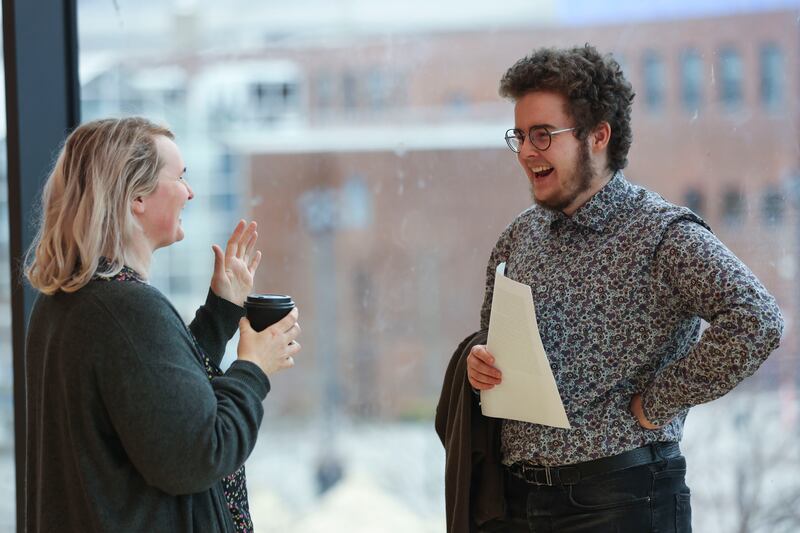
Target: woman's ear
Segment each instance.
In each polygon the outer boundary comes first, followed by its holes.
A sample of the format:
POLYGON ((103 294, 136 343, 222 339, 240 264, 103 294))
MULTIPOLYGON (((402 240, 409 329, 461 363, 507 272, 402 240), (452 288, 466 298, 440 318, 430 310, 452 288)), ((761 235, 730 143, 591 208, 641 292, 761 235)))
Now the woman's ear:
POLYGON ((143 198, 140 196, 135 198, 132 202, 131 207, 132 213, 136 215, 140 215, 144 213, 145 209, 145 204, 143 198))

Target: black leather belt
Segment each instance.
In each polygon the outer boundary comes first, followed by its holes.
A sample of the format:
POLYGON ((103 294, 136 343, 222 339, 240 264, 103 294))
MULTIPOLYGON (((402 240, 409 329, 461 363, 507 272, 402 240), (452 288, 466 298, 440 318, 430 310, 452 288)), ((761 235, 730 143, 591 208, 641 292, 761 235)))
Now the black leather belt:
POLYGON ((680 452, 678 443, 672 442, 658 442, 613 456, 585 462, 562 466, 539 466, 527 463, 515 463, 507 468, 511 474, 531 484, 552 486, 557 485, 575 485, 582 479, 597 475, 604 474, 644 465, 679 456, 680 452))

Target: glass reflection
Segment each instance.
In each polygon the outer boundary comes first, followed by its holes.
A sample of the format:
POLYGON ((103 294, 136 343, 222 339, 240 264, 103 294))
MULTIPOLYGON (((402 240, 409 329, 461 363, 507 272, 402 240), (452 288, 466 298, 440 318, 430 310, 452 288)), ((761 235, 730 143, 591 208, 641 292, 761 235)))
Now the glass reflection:
POLYGON ((520 52, 537 46, 590 42, 624 59, 637 94, 633 115, 636 138, 627 175, 671 200, 695 208, 779 299, 789 326, 781 348, 744 387, 724 399, 691 412, 684 443, 695 493, 695 529, 708 532, 734 530, 755 515, 747 531, 780 531, 768 521, 778 506, 768 496, 743 492, 760 482, 800 496, 800 484, 780 474, 798 466, 797 436, 797 337, 793 325, 800 301, 796 286, 799 218, 796 103, 785 95, 797 93, 798 65, 796 10, 760 11, 754 5, 733 15, 722 1, 710 12, 654 10, 645 16, 622 7, 612 22, 583 2, 572 2, 572 11, 550 2, 517 2, 516 18, 487 12, 478 4, 460 4, 451 19, 420 4, 426 22, 398 13, 376 14, 363 2, 335 12, 312 0, 298 7, 238 1, 224 13, 209 2, 148 3, 141 10, 129 2, 80 1, 83 119, 135 113, 166 122, 177 132, 198 196, 183 218, 193 229, 184 243, 155 257, 154 280, 186 316, 195 308, 209 278, 209 244, 225 238, 221 231, 241 216, 258 219, 264 256, 257 290, 291 293, 304 311, 304 355, 296 371, 274 383, 258 448, 247 464, 256 527, 281 531, 352 531, 390 514, 392 531, 443 531, 443 451, 432 430, 432 418, 445 364, 459 340, 477 327, 485 261, 498 233, 529 204, 525 181, 501 136, 514 123, 511 105, 497 97, 498 78, 520 52), (761 106, 781 111, 764 118, 761 106), (353 516, 351 501, 363 502, 353 516))

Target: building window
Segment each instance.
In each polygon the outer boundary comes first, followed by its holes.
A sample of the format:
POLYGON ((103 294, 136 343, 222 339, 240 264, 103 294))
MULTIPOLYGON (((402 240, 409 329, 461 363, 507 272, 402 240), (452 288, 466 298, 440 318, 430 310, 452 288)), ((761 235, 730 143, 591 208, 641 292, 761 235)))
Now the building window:
POLYGON ((445 105, 448 110, 454 113, 462 113, 468 110, 470 105, 469 97, 463 92, 458 91, 448 94, 445 100, 445 105))
POLYGON ((299 102, 298 93, 299 89, 297 84, 292 82, 255 82, 250 87, 250 91, 256 116, 258 119, 269 122, 277 120, 283 117, 287 114, 297 110, 299 102))
POLYGON ((223 149, 222 153, 219 156, 217 164, 217 169, 220 176, 224 177, 226 182, 225 185, 226 187, 230 186, 231 179, 230 178, 236 174, 237 168, 237 160, 235 155, 227 149, 223 149))
POLYGON ((783 222, 785 213, 785 200, 784 196, 776 186, 769 186, 764 191, 762 198, 762 216, 765 224, 771 226, 779 225, 783 222))
POLYGON ((323 72, 318 75, 315 82, 316 92, 316 101, 319 108, 323 110, 327 110, 334 106, 335 92, 334 80, 331 74, 326 72, 323 72))
POLYGON ((647 109, 653 111, 659 111, 663 106, 665 87, 665 69, 663 60, 659 54, 653 51, 647 51, 644 56, 643 61, 645 104, 647 109))
POLYGON ((784 73, 783 56, 782 52, 778 46, 774 44, 768 44, 761 47, 760 52, 760 99, 762 104, 766 109, 775 110, 779 108, 782 102, 783 96, 783 87, 784 73))
POLYGON ((358 83, 355 75, 350 72, 346 72, 343 76, 342 85, 344 101, 343 103, 346 110, 353 110, 357 108, 358 104, 358 83))
POLYGON ((736 50, 729 48, 725 48, 719 54, 720 86, 720 98, 723 105, 726 109, 732 110, 740 108, 743 98, 742 86, 743 80, 743 63, 740 54, 736 50))
POLYGON ((722 204, 722 218, 724 223, 728 225, 738 225, 743 220, 745 212, 745 205, 744 198, 740 190, 734 187, 730 187, 723 193, 722 204))
POLYGON ((702 192, 697 189, 692 188, 687 191, 684 196, 684 203, 686 207, 687 207, 695 213, 702 216, 704 211, 704 198, 702 192))
POLYGON ((367 89, 370 108, 376 111, 384 109, 389 105, 391 94, 391 85, 386 73, 379 69, 375 68, 370 70, 367 75, 367 89))
POLYGON ((685 109, 692 112, 697 111, 700 105, 702 96, 703 74, 703 62, 699 53, 695 50, 687 50, 682 54, 680 63, 681 75, 681 99, 685 109))

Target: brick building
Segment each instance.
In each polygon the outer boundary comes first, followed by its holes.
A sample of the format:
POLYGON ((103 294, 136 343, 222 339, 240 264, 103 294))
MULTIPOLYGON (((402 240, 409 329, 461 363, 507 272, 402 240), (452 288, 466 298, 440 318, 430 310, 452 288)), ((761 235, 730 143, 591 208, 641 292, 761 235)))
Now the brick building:
MULTIPOLYGON (((304 117, 303 122, 273 131, 231 130, 225 137, 233 152, 246 156, 253 217, 261 222, 265 260, 257 283, 260 289, 292 292, 302 307, 307 371, 291 374, 300 389, 321 391, 320 356, 337 368, 336 398, 358 412, 411 415, 431 407, 450 351, 463 336, 477 327, 486 258, 499 232, 530 202, 525 179, 502 139, 504 130, 513 125, 513 107, 496 96, 499 77, 515 60, 541 45, 566 46, 588 42, 617 56, 637 93, 633 114, 634 140, 627 177, 703 214, 721 239, 750 266, 780 301, 788 326, 783 345, 751 384, 774 385, 777 380, 796 382, 797 341, 793 326, 800 302, 795 285, 799 237, 797 208, 793 200, 798 182, 798 33, 796 12, 783 11, 691 20, 678 20, 595 27, 523 27, 494 32, 465 32, 359 39, 284 49, 266 49, 254 54, 262 61, 287 61, 297 66, 298 76, 272 93, 304 117), (308 190, 325 199, 309 209, 308 190), (319 298, 331 303, 320 310, 319 298)), ((304 405, 288 398, 285 409, 293 410, 304 405)))
POLYGON ((800 304, 796 282, 800 244, 798 133, 798 12, 785 10, 718 17, 599 25, 563 26, 546 16, 527 26, 423 33, 341 33, 285 37, 263 46, 198 52, 185 43, 168 54, 127 58, 111 65, 98 61, 95 74, 84 76, 83 117, 139 112, 171 124, 191 166, 191 183, 200 193, 183 219, 191 230, 182 246, 158 256, 154 276, 187 318, 209 281, 208 244, 225 238, 229 220, 245 212, 260 222, 265 259, 257 280, 258 290, 291 292, 303 308, 304 348, 299 371, 290 373, 296 387, 269 405, 293 412, 309 412, 330 401, 357 412, 394 415, 430 412, 447 358, 459 339, 477 327, 486 258, 499 232, 531 202, 527 182, 502 137, 513 124, 513 106, 496 95, 499 78, 512 63, 536 47, 591 44, 616 56, 637 93, 633 114, 634 140, 627 177, 701 213, 727 245, 742 258, 778 297, 788 324, 783 344, 752 384, 796 383, 797 342, 794 327, 800 304))

